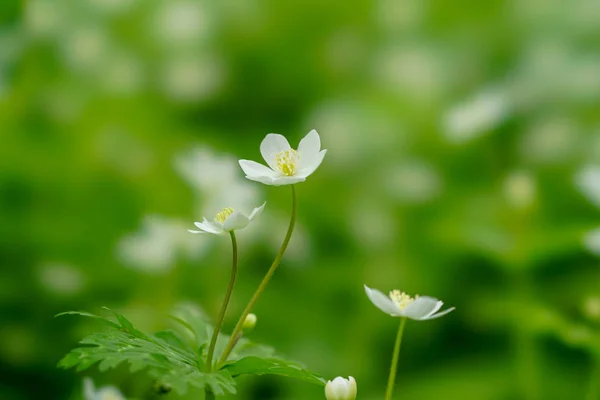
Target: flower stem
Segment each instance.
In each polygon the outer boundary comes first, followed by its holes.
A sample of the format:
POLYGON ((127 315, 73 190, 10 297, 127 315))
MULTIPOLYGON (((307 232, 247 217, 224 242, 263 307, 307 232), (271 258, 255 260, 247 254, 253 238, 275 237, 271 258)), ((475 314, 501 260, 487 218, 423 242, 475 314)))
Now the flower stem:
POLYGON ((234 231, 229 231, 232 244, 232 267, 230 279, 228 287, 214 329, 208 351, 206 363, 206 371, 209 372, 212 370, 212 361, 216 344, 218 338, 232 293, 234 287, 238 265, 238 255, 237 240, 234 231))
POLYGON ((218 363, 218 367, 222 366, 226 361, 237 341, 236 339, 241 332, 243 324, 247 316, 251 311, 263 291, 275 272, 289 244, 295 225, 297 213, 297 197, 295 189, 295 185, 291 185, 293 205, 292 206, 292 212, 288 229, 286 235, 278 253, 275 258, 271 266, 262 281, 250 300, 238 321, 234 329, 218 363))
POLYGON ((385 398, 385 400, 391 400, 393 392, 398 362, 399 355, 403 334, 404 329, 407 318, 402 316, 398 331, 394 348, 393 355, 387 387, 385 398))

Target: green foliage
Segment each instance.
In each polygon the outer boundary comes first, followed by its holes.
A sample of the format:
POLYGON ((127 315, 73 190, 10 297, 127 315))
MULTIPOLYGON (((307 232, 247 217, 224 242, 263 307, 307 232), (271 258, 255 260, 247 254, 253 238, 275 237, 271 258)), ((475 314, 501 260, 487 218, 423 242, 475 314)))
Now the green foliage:
MULTIPOLYGON (((59 361, 58 366, 65 369, 74 368, 81 372, 97 364, 99 370, 103 372, 125 363, 129 364, 131 373, 144 370, 162 385, 171 388, 179 394, 185 394, 190 386, 201 389, 208 388, 216 395, 236 394, 236 384, 233 378, 242 375, 258 375, 271 374, 293 378, 312 383, 321 385, 325 382, 323 378, 305 369, 297 363, 275 357, 273 348, 255 343, 245 338, 240 339, 228 362, 220 370, 209 373, 205 372, 206 349, 213 329, 202 315, 185 315, 188 318, 172 317, 176 321, 193 335, 194 339, 191 343, 174 330, 161 331, 151 335, 146 334, 137 329, 126 317, 107 308, 103 308, 113 314, 114 320, 86 312, 76 311, 65 312, 57 315, 77 315, 100 319, 110 327, 106 332, 94 332, 79 342, 85 346, 73 349, 59 361)), ((220 356, 229 338, 227 335, 219 334, 215 355, 220 356)))
POLYGON ((298 364, 277 358, 264 358, 253 356, 249 356, 234 361, 225 365, 223 369, 229 371, 233 377, 246 374, 253 374, 257 375, 272 374, 293 378, 320 385, 324 385, 325 381, 322 377, 306 370, 298 364))

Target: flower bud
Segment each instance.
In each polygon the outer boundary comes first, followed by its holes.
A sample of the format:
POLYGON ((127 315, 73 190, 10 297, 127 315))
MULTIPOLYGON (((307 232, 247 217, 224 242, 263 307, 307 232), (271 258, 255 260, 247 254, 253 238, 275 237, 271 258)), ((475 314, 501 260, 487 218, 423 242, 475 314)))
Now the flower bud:
POLYGON ((327 400, 355 400, 357 392, 357 387, 356 382, 352 376, 347 379, 341 377, 337 377, 332 381, 328 381, 325 388, 325 394, 327 400))
POLYGON ((255 314, 251 313, 247 315, 242 326, 244 330, 252 330, 255 326, 257 322, 257 317, 255 314))

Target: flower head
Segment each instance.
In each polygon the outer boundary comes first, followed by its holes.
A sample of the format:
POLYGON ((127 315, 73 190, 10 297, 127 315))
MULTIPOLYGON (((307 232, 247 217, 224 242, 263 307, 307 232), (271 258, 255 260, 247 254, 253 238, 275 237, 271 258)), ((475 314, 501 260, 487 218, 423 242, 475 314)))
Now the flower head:
POLYGON ((217 213, 213 221, 209 221, 204 218, 202 222, 195 222, 194 225, 200 230, 190 230, 188 231, 195 234, 206 233, 220 235, 225 234, 228 232, 245 228, 248 224, 262 212, 266 203, 262 203, 264 204, 254 209, 248 217, 246 215, 229 207, 223 209, 217 213))
POLYGON ((356 382, 352 376, 347 379, 341 377, 337 377, 332 381, 328 381, 325 388, 325 394, 327 400, 355 400, 357 393, 357 387, 356 382))
POLYGON ((260 150, 263 157, 269 167, 250 160, 240 160, 239 163, 247 178, 264 184, 278 186, 291 184, 302 182, 318 168, 328 150, 321 150, 321 145, 320 138, 316 130, 311 130, 300 142, 297 150, 292 149, 288 141, 284 136, 277 134, 268 134, 262 142, 260 146, 260 150))
POLYGON ((405 293, 397 290, 390 292, 389 296, 385 296, 382 292, 370 288, 365 285, 365 291, 372 303, 382 311, 395 317, 404 317, 416 320, 427 320, 440 317, 454 310, 454 307, 438 312, 444 303, 435 298, 424 296, 418 296, 412 297, 405 293))

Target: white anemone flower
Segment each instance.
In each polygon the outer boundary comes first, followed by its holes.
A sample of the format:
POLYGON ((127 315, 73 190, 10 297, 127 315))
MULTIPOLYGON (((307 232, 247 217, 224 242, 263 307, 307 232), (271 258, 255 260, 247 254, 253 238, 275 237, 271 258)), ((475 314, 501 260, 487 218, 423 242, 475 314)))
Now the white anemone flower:
POLYGON ((341 377, 337 377, 332 381, 328 381, 325 388, 325 394, 327 400, 355 400, 357 393, 357 387, 356 382, 352 376, 347 379, 341 377))
POLYGON ((284 136, 277 134, 268 134, 263 140, 260 146, 260 150, 263 157, 269 167, 250 160, 240 160, 239 163, 247 178, 264 184, 277 186, 293 184, 302 182, 318 168, 328 150, 321 150, 321 143, 319 135, 316 130, 313 129, 301 140, 297 150, 292 149, 288 141, 284 136))
POLYGON ((394 317, 403 317, 415 320, 428 320, 440 317, 454 310, 454 307, 438 312, 444 303, 438 299, 426 296, 418 296, 412 297, 405 293, 398 290, 392 290, 388 297, 376 289, 372 289, 365 285, 365 292, 373 304, 382 311, 394 317))
POLYGON ((248 216, 230 207, 225 208, 216 214, 214 221, 209 221, 204 218, 202 222, 195 222, 194 225, 200 230, 187 230, 190 232, 196 234, 206 234, 204 233, 219 235, 223 235, 231 231, 243 229, 262 212, 266 203, 265 201, 260 207, 254 208, 250 215, 248 216))

